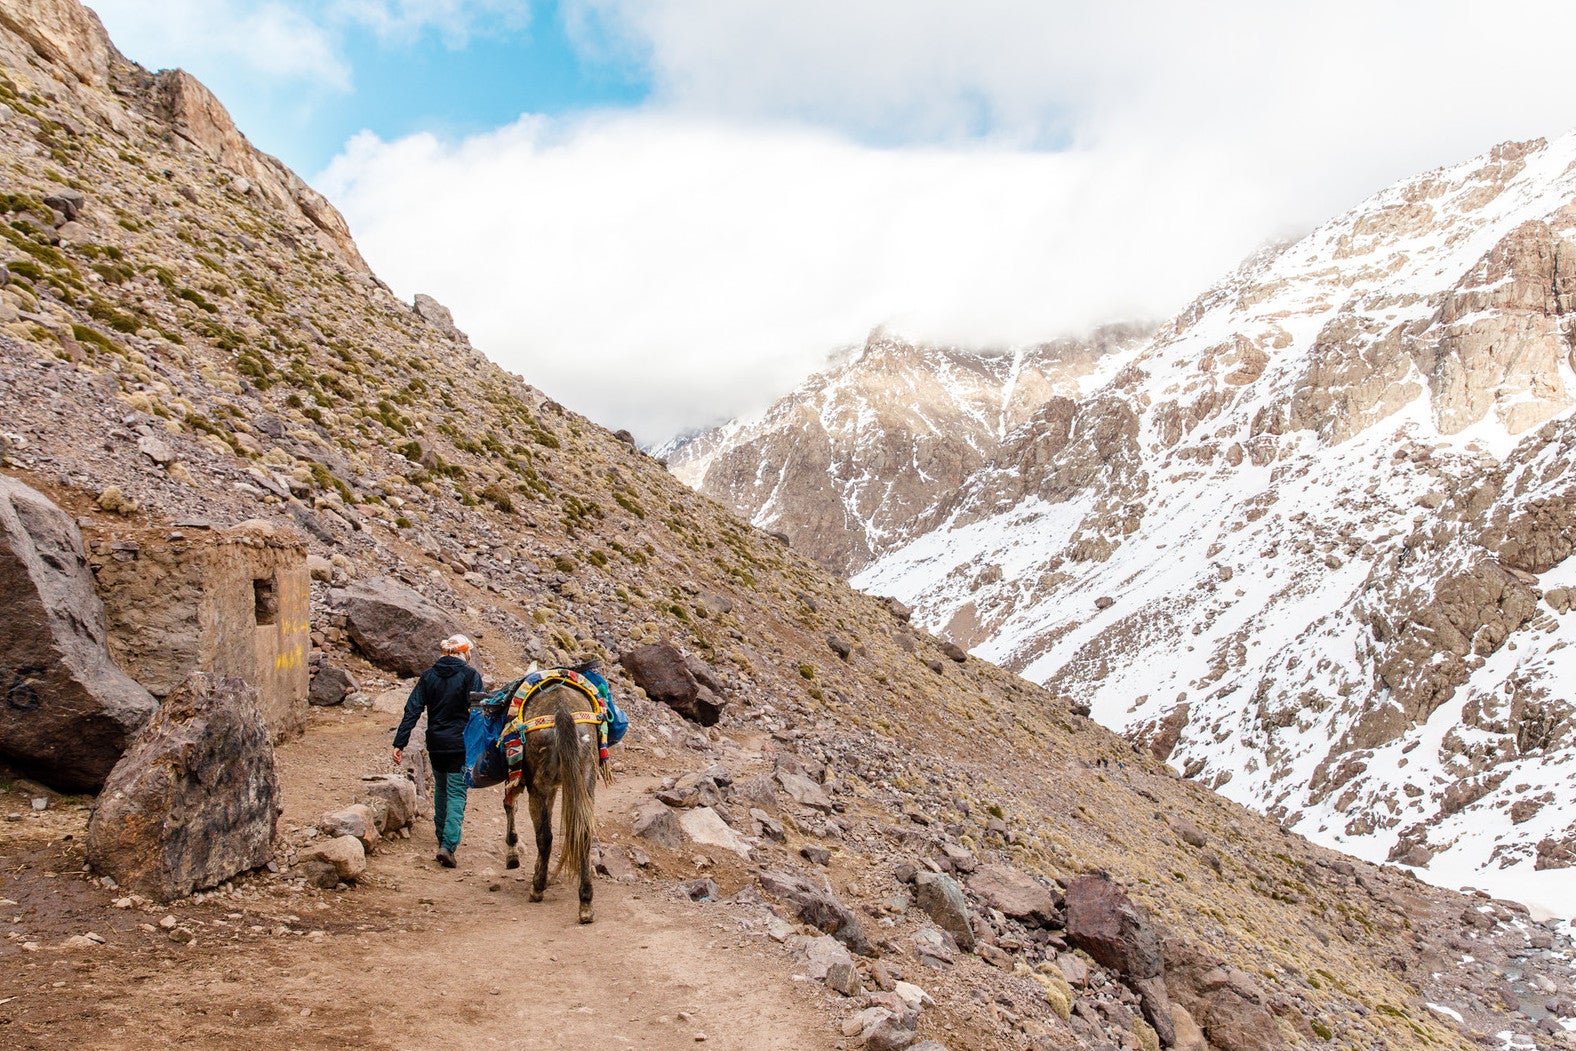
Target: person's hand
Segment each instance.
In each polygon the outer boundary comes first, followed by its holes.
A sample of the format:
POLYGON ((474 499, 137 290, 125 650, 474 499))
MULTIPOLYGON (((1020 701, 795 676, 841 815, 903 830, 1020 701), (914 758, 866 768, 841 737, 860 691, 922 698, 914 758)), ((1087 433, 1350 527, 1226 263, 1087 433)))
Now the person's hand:
POLYGON ((398 766, 401 764, 403 756, 403 749, 395 747, 392 751, 392 757, 394 765, 398 766))

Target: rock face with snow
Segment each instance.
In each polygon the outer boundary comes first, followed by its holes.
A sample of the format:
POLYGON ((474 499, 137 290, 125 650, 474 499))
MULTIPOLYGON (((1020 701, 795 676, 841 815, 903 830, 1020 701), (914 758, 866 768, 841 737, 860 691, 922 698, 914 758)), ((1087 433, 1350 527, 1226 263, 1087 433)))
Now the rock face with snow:
POLYGON ((964 485, 943 527, 867 571, 857 582, 914 601, 924 620, 1093 708, 1096 718, 1129 730, 1179 767, 1315 836, 1365 854, 1436 864, 1440 878, 1531 863, 1537 841, 1570 832, 1576 801, 1547 805, 1497 843, 1510 807, 1551 789, 1573 754, 1571 706, 1563 699, 1560 615, 1540 595, 1561 585, 1570 541, 1561 524, 1572 492, 1563 452, 1572 440, 1571 284, 1576 228, 1576 139, 1507 145, 1471 162, 1400 183, 1294 244, 1262 253, 1190 306, 1093 396, 1047 410, 1007 441, 1003 456, 964 485))
POLYGON ((985 352, 913 344, 879 331, 850 359, 812 378, 757 419, 706 432, 674 448, 662 450, 676 476, 752 520, 760 528, 784 532, 795 546, 837 573, 851 574, 933 525, 938 504, 993 457, 1002 438, 1052 398, 1074 394, 1101 374, 1102 364, 1138 342, 1147 330, 1139 326, 1108 326, 1083 339, 1063 339, 1013 352, 985 352))
MULTIPOLYGON (((1058 691, 1188 773, 1320 840, 1370 857, 1409 861, 1441 881, 1487 883, 1537 896, 1522 878, 1565 857, 1576 834, 1576 800, 1565 789, 1576 740, 1567 682, 1576 669, 1570 653, 1576 475, 1572 475, 1576 260, 1576 136, 1504 145, 1477 159, 1399 183, 1297 242, 1263 249, 1143 343, 1105 356, 1096 376, 1047 398, 921 516, 900 500, 892 516, 916 522, 907 544, 876 548, 853 582, 911 604, 923 624, 1058 691)), ((751 513, 793 533, 777 503, 758 498, 751 513)), ((719 496, 715 455, 702 487, 719 496)), ((882 435, 859 430, 861 447, 879 448, 882 435)))

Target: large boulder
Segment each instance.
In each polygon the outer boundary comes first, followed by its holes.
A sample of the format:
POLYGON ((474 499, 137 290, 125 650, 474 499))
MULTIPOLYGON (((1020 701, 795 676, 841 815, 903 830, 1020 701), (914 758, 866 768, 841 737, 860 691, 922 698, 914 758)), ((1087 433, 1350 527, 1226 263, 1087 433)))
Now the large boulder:
POLYGON ((1062 926, 1062 917, 1060 903, 1055 894, 1026 873, 1006 865, 988 864, 982 866, 968 877, 968 888, 988 906, 1029 927, 1049 928, 1062 926))
POLYGON ((723 703, 714 690, 703 685, 698 679, 691 664, 676 648, 666 641, 657 641, 620 655, 620 663, 651 699, 664 703, 685 718, 705 726, 715 725, 719 720, 723 703))
POLYGON ((308 703, 314 706, 333 706, 341 703, 348 694, 359 689, 359 683, 348 671, 329 661, 324 660, 317 663, 312 670, 308 693, 308 703))
POLYGON ((206 888, 269 862, 280 808, 271 737, 253 691, 243 680, 196 673, 170 695, 110 773, 88 825, 87 857, 94 870, 150 897, 167 900, 206 888))
POLYGON ((460 627, 450 615, 415 591, 387 577, 376 577, 330 592, 330 605, 346 617, 346 626, 355 645, 371 663, 403 677, 418 676, 441 655, 439 646, 443 639, 460 631, 460 627))
POLYGON ((1192 1032, 1201 1030, 1200 1039, 1207 1037, 1208 1046, 1223 1051, 1275 1051, 1286 1046, 1286 1039, 1269 1008, 1269 996, 1251 975, 1225 964, 1209 948, 1168 937, 1164 944, 1168 992, 1174 997, 1173 1018, 1177 1020, 1177 1047, 1186 1047, 1192 1032))
POLYGON ((854 952, 867 956, 872 954, 871 946, 857 914, 828 890, 792 873, 780 871, 761 871, 758 876, 761 886, 767 892, 780 898, 793 909, 799 920, 836 938, 854 952))
POLYGON ((746 839, 728 825, 714 809, 703 806, 683 811, 678 818, 681 827, 691 842, 704 846, 713 846, 729 850, 747 858, 751 854, 752 846, 746 839))
POLYGON ((384 825, 378 831, 387 834, 412 826, 418 814, 418 795, 415 784, 407 777, 395 774, 364 777, 365 789, 364 799, 368 801, 381 801, 385 809, 384 825))
POLYGON ((961 889, 953 879, 945 874, 923 871, 917 874, 914 883, 917 903, 922 910, 943 929, 952 935, 960 948, 971 952, 975 946, 975 936, 971 922, 968 906, 961 889))
POLYGON ((1102 875, 1089 875, 1074 880, 1068 885, 1065 901, 1067 941, 1086 952, 1100 964, 1121 973, 1128 986, 1139 995, 1145 1020, 1155 1029, 1164 1047, 1175 1043, 1175 1033, 1164 978, 1161 940, 1146 912, 1119 887, 1102 875))
POLYGON ((70 517, 44 495, 9 477, 0 476, 0 683, 0 757, 52 787, 65 791, 94 791, 100 787, 133 736, 158 709, 158 701, 111 662, 105 643, 106 611, 97 595, 78 528, 70 517))

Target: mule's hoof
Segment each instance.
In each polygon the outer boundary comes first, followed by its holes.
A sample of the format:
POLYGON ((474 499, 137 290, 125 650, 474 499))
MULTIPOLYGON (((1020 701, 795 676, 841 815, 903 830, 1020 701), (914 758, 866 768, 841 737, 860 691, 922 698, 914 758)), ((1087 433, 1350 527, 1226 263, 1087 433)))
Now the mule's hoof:
POLYGON ((589 924, 593 922, 593 913, 591 907, 587 905, 580 906, 579 919, 580 924, 589 924))
POLYGON ((543 892, 537 891, 531 891, 529 895, 529 902, 541 902, 544 896, 543 892))
POLYGON ((511 856, 506 859, 506 869, 516 869, 520 867, 519 857, 511 856))

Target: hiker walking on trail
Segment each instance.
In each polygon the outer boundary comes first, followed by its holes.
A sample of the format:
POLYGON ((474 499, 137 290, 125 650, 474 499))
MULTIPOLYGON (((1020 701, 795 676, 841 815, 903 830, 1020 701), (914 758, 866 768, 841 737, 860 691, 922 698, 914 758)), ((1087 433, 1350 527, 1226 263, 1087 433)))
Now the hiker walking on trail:
POLYGON ((460 843, 467 792, 463 771, 465 759, 464 731, 470 714, 470 695, 483 689, 482 677, 468 662, 473 647, 470 638, 456 634, 441 642, 443 656, 421 676, 409 697, 393 742, 393 761, 397 767, 403 759, 403 751, 422 712, 427 712, 427 747, 435 777, 434 824, 439 847, 435 858, 443 867, 456 867, 455 853, 460 843))

